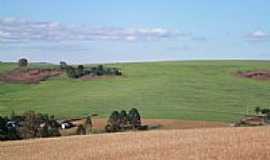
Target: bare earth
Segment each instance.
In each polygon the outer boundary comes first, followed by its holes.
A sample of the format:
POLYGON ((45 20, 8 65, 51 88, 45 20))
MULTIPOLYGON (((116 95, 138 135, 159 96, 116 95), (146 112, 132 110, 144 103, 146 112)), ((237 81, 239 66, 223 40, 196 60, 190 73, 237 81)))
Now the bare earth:
POLYGON ((259 80, 270 80, 270 71, 268 70, 258 70, 256 71, 239 72, 238 74, 242 77, 249 78, 259 80))
POLYGON ((0 142, 0 159, 3 160, 111 160, 165 160, 163 159, 170 160, 266 160, 270 159, 270 127, 258 127, 254 128, 223 128, 174 130, 158 130, 142 132, 130 132, 110 134, 101 134, 85 136, 77 136, 60 138, 42 139, 38 139, 25 141, 5 142, 0 142))
MULTIPOLYGON (((230 125, 226 123, 216 122, 197 121, 180 120, 164 119, 143 119, 142 122, 143 124, 152 125, 157 126, 155 125, 160 125, 160 129, 185 129, 204 128, 212 128, 223 127, 227 127, 230 125)), ((104 129, 105 126, 107 122, 107 119, 95 119, 94 117, 93 122, 93 127, 97 129, 104 129)))
POLYGON ((60 75, 64 73, 65 72, 59 69, 34 69, 26 68, 24 69, 18 68, 11 71, 4 73, 0 74, 0 81, 6 82, 9 83, 21 83, 32 84, 36 84, 40 82, 40 81, 44 81, 51 77, 59 76, 60 75))

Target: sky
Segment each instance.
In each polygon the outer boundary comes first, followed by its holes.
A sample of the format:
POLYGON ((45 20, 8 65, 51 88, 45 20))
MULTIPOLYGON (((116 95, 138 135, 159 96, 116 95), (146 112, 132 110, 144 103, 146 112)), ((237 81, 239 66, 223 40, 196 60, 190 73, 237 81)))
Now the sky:
POLYGON ((270 0, 228 0, 224 1, 208 0, 138 0, 134 1, 120 0, 93 0, 89 1, 83 0, 70 1, 64 0, 0 0, 0 61, 16 61, 20 58, 24 57, 33 62, 46 62, 57 63, 60 61, 64 61, 75 64, 82 63, 101 63, 147 61, 179 60, 224 59, 257 59, 270 60, 270 0))

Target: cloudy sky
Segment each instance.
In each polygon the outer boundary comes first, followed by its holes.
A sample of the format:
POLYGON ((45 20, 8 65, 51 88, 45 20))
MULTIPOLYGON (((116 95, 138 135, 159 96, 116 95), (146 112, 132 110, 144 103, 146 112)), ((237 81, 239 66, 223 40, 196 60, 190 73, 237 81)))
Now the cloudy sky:
POLYGON ((43 61, 57 63, 62 60, 72 63, 96 63, 132 61, 175 60, 214 59, 270 59, 270 0, 228 0, 224 1, 208 0, 161 0, 138 0, 134 1, 120 0, 93 0, 89 1, 81 0, 72 1, 62 0, 48 0, 44 1, 32 0, 0 0, 0 61, 17 61, 18 58, 25 57, 34 61, 43 61))

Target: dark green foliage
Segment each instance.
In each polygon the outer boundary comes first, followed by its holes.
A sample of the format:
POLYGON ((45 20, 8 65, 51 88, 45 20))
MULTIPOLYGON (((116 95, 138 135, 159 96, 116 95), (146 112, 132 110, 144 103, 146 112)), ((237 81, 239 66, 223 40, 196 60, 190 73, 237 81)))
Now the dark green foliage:
POLYGON ((84 66, 83 65, 79 65, 77 69, 77 73, 78 77, 82 77, 85 73, 84 70, 84 66))
POLYGON ((4 130, 5 128, 5 127, 7 120, 4 118, 0 116, 0 130, 4 130))
POLYGON ((40 132, 40 125, 45 122, 48 121, 48 117, 45 115, 39 114, 41 113, 36 113, 32 111, 28 111, 30 112, 26 112, 23 114, 24 120, 22 123, 22 127, 20 129, 22 138, 26 139, 28 138, 41 137, 39 130, 40 132))
POLYGON ((108 123, 108 124, 110 127, 110 129, 107 128, 109 128, 107 125, 105 129, 109 132, 116 132, 120 130, 120 115, 118 111, 113 111, 109 118, 108 123))
MULTIPOLYGON (((106 131, 108 132, 112 132, 123 131, 129 129, 145 129, 140 127, 142 127, 141 122, 141 118, 139 113, 137 109, 136 108, 132 108, 127 115, 127 112, 124 110, 123 109, 120 113, 117 111, 112 112, 112 113, 105 128, 106 131)), ((147 125, 146 128, 147 130, 147 125)))
POLYGON ((58 131, 59 125, 56 121, 53 116, 50 117, 46 114, 36 113, 32 111, 30 111, 23 114, 24 119, 25 120, 21 121, 21 126, 17 128, 17 131, 20 137, 24 139, 30 138, 41 137, 47 137, 58 136, 60 135, 58 131))
POLYGON ((67 64, 66 62, 62 61, 60 63, 60 69, 66 69, 68 65, 67 64))
POLYGON ((0 116, 0 140, 6 140, 7 138, 8 130, 6 126, 7 120, 3 118, 0 116))
POLYGON ((258 115, 261 111, 261 108, 259 106, 255 108, 256 115, 257 113, 258 115))
POLYGON ((28 60, 24 58, 20 58, 22 59, 19 59, 18 64, 19 67, 26 67, 28 64, 28 60))
MULTIPOLYGON (((7 125, 9 121, 10 123, 11 121, 8 117, 1 117, 0 115, 0 140, 14 140, 19 139, 18 134, 17 136, 16 128, 11 125, 7 125)), ((12 121, 13 122, 15 123, 15 121, 12 121)))
POLYGON ((104 75, 105 73, 105 71, 103 65, 98 65, 96 73, 98 76, 104 75))
POLYGON ((140 115, 137 109, 136 108, 132 108, 129 112, 128 116, 129 124, 132 125, 133 128, 139 128, 137 127, 141 126, 141 120, 140 115))
POLYGON ((128 116, 125 110, 122 110, 120 113, 120 126, 121 128, 125 127, 128 123, 128 116))
POLYGON ((261 109, 261 113, 263 114, 267 114, 270 113, 270 109, 264 108, 265 109, 261 109))
POLYGON ((87 75, 96 76, 111 75, 115 75, 119 76, 122 75, 121 71, 119 69, 115 68, 106 68, 102 65, 98 65, 97 67, 86 68, 82 65, 80 65, 76 68, 72 67, 74 66, 69 66, 64 62, 60 62, 60 67, 61 69, 65 69, 66 72, 68 77, 73 79, 82 77, 87 75))
POLYGON ((69 67, 66 67, 66 72, 68 77, 71 78, 78 78, 78 76, 75 68, 71 66, 67 66, 69 67))

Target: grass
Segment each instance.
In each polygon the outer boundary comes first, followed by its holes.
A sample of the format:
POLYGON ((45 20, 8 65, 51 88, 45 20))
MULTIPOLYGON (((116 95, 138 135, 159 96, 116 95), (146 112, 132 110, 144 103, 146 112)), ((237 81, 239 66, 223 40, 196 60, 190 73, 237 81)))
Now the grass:
MULTIPOLYGON (((237 119, 246 113, 247 109, 251 112, 257 105, 265 108, 270 106, 270 81, 259 81, 237 77, 233 74, 240 70, 270 69, 270 61, 185 61, 181 62, 163 62, 141 63, 133 63, 113 64, 108 66, 120 67, 125 75, 120 77, 89 81, 73 80, 64 77, 55 78, 37 85, 9 84, 0 83, 0 115, 8 115, 13 110, 19 113, 29 110, 34 110, 40 112, 53 114, 59 117, 70 117, 83 116, 92 113, 97 113, 102 117, 106 117, 114 110, 128 109, 135 107, 139 109, 145 118, 179 119, 194 120, 201 120, 231 122, 237 119)), ((0 63, 0 71, 2 72, 14 68, 15 64, 6 64, 0 63)))
POLYGON ((187 160, 196 160, 200 159, 205 160, 266 160, 270 158, 269 148, 270 144, 270 127, 256 127, 254 128, 229 128, 207 129, 173 130, 165 130, 142 132, 130 132, 110 134, 101 134, 86 136, 78 136, 59 138, 39 139, 23 141, 12 141, 0 143, 0 154, 1 160, 34 160, 38 159, 47 160, 52 160, 56 159, 61 160, 85 160, 83 159, 100 160, 116 159, 119 160, 157 160, 161 159, 176 160, 182 159, 187 160))

